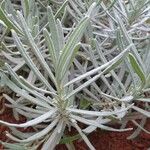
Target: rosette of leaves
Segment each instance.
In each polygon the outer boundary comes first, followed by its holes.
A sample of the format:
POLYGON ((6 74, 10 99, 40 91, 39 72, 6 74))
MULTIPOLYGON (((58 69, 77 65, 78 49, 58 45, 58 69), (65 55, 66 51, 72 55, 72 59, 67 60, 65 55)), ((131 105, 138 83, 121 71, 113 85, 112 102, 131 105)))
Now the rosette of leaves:
POLYGON ((29 82, 25 77, 21 76, 6 62, 5 65, 7 72, 1 70, 0 74, 1 78, 1 85, 6 85, 17 94, 13 98, 4 93, 3 96, 11 103, 6 106, 13 108, 15 111, 15 116, 20 114, 26 117, 27 121, 21 124, 15 124, 6 122, 1 120, 0 123, 9 126, 13 134, 7 133, 7 136, 14 141, 15 141, 21 144, 11 144, 3 143, 6 147, 16 149, 25 149, 29 148, 36 149, 41 145, 43 150, 52 149, 57 145, 63 136, 66 128, 74 127, 79 133, 90 149, 95 149, 88 139, 85 133, 89 133, 98 128, 113 131, 126 131, 132 129, 115 129, 106 125, 111 120, 110 116, 121 118, 125 115, 119 115, 127 112, 129 108, 133 107, 133 104, 126 103, 116 109, 115 108, 98 110, 91 106, 92 110, 80 109, 77 101, 76 100, 76 94, 92 84, 103 75, 106 74, 116 67, 128 53, 130 46, 126 47, 122 52, 109 61, 94 68, 89 67, 84 74, 81 74, 72 79, 72 75, 74 75, 74 67, 72 64, 80 47, 85 43, 81 43, 81 39, 89 24, 91 19, 91 14, 97 3, 93 3, 86 14, 84 14, 82 18, 76 26, 71 31, 67 36, 64 36, 63 28, 61 23, 59 20, 55 20, 51 7, 47 7, 48 24, 49 28, 41 30, 43 33, 41 39, 43 42, 43 48, 39 48, 37 43, 32 34, 32 31, 27 23, 25 18, 20 11, 16 12, 17 18, 21 27, 18 32, 14 27, 10 27, 11 29, 12 36, 18 51, 25 63, 35 77, 35 82, 29 82), (17 129, 27 127, 33 127, 36 131, 28 133, 23 133, 17 129), (85 123, 88 127, 82 130, 78 124, 78 122, 85 123), (77 86, 73 86, 78 82, 87 78, 89 77, 85 83, 77 86), (32 56, 34 55, 37 63, 36 64, 32 56))

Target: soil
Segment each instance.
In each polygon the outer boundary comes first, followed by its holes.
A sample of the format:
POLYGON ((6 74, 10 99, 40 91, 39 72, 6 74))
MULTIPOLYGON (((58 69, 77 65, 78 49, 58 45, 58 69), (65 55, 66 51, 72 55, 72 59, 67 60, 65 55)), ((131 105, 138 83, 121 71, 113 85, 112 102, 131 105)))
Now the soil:
MULTIPOLYGON (((127 140, 126 138, 134 131, 120 132, 122 133, 116 132, 110 132, 99 130, 97 130, 89 135, 89 139, 96 149, 97 150, 148 150, 149 147, 150 149, 150 135, 146 134, 148 133, 141 132, 141 134, 136 139, 132 140, 127 140)), ((0 119, 9 122, 16 123, 20 123, 25 121, 25 119, 26 118, 22 117, 18 120, 20 121, 16 121, 12 116, 12 110, 7 108, 6 108, 2 115, 1 113, 0 115, 0 119)), ((76 150, 88 150, 88 148, 85 143, 81 140, 78 140, 74 142, 74 143, 76 150)), ((10 130, 6 127, 2 125, 0 125, 0 140, 4 141, 8 141, 8 139, 5 135, 6 131, 8 131, 10 130)), ((56 148, 56 150, 66 150, 68 149, 64 146, 66 145, 58 145, 56 148)), ((150 119, 149 119, 146 124, 145 127, 146 129, 150 131, 150 119)), ((130 124, 129 122, 128 127, 134 127, 134 126, 131 122, 130 124)), ((3 146, 1 144, 0 146, 0 150, 3 150, 3 146)), ((29 128, 25 130, 32 130, 29 128)), ((118 127, 117 124, 116 127, 118 127)))

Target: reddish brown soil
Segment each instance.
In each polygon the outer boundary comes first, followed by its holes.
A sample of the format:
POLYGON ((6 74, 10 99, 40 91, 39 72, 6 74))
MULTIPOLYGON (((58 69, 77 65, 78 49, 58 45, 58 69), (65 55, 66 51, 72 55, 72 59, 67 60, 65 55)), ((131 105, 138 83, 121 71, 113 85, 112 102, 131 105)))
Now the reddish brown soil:
MULTIPOLYGON (((118 132, 109 132, 98 130, 89 135, 89 138, 91 142, 97 150, 148 150, 146 149, 150 148, 150 135, 147 134, 142 132, 137 139, 132 140, 128 140, 126 139, 132 132, 133 131, 120 133, 118 132)), ((9 109, 7 109, 4 113, 0 115, 0 119, 6 121, 15 123, 24 122, 25 120, 24 118, 20 118, 20 120, 19 122, 15 120, 12 116, 12 111, 9 109)), ((82 140, 77 140, 79 141, 75 141, 74 143, 76 150, 88 150, 87 146, 86 145, 82 140)), ((8 128, 2 125, 0 125, 0 140, 5 141, 7 141, 8 140, 6 136, 5 137, 5 132, 8 131, 8 128)), ((61 145, 57 146, 56 150, 67 150, 67 149, 64 145, 61 145)), ((150 131, 150 120, 148 120, 146 125, 145 126, 146 129, 150 131)), ((0 146, 0 150, 3 150, 3 146, 1 144, 0 146)), ((131 124, 127 126, 133 126, 133 124, 129 123, 131 124)))

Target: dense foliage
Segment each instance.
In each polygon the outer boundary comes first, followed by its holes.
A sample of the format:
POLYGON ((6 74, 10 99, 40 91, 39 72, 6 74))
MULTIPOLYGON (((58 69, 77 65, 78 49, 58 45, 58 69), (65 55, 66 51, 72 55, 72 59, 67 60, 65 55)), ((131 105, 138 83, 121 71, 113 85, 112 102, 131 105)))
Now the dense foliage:
POLYGON ((2 0, 0 10, 0 59, 1 57, 0 66, 0 85, 3 90, 3 96, 7 101, 6 106, 13 109, 13 116, 18 120, 20 114, 26 117, 26 122, 21 124, 14 124, 0 120, 0 123, 10 127, 11 133, 7 133, 7 136, 16 143, 12 144, 0 141, 9 149, 13 150, 37 149, 40 145, 42 150, 54 149, 59 142, 67 143, 67 141, 71 142, 74 138, 65 138, 64 131, 69 130, 73 127, 80 133, 78 137, 83 139, 91 150, 95 149, 86 136, 97 128, 105 130, 121 132, 131 130, 133 128, 126 128, 126 124, 130 120, 138 127, 128 139, 136 138, 142 129, 149 134, 150 132, 143 128, 146 121, 150 116, 150 109, 149 105, 150 99, 150 49, 150 0, 131 0, 127 1, 123 0, 75 0, 61 0, 57 1, 51 0, 2 0), (35 131, 27 133, 20 132, 19 128, 26 128, 32 126, 35 131), (119 129, 112 128, 110 124, 115 121, 121 124, 119 129), (85 124, 85 128, 80 128, 80 123, 85 124), (135 120, 140 119, 140 124, 135 120), (136 117, 142 114, 142 118, 136 117))

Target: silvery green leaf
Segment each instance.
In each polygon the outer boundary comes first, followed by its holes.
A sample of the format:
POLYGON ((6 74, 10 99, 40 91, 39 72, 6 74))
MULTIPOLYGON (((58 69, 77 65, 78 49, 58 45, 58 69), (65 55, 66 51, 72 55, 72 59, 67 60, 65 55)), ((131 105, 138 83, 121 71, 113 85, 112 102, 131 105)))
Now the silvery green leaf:
POLYGON ((133 100, 134 97, 131 95, 127 96, 125 96, 120 99, 125 102, 129 102, 133 100))
POLYGON ((43 31, 47 46, 48 46, 48 49, 50 53, 50 57, 52 58, 53 63, 56 68, 57 65, 57 60, 58 62, 57 57, 57 55, 56 50, 54 46, 53 42, 50 35, 47 30, 48 29, 44 29, 43 31))
POLYGON ((127 101, 123 98, 119 98, 114 96, 112 96, 108 94, 106 94, 102 92, 101 95, 106 98, 112 99, 118 101, 122 101, 120 102, 127 101))
POLYGON ((89 17, 84 17, 77 26, 73 32, 70 36, 63 49, 62 48, 62 52, 60 56, 56 72, 57 75, 60 75, 56 77, 60 80, 62 80, 65 74, 67 69, 66 69, 68 66, 68 62, 70 62, 70 58, 71 59, 74 52, 74 48, 75 46, 80 40, 83 34, 86 29, 87 26, 89 22, 89 17))
POLYGON ((25 122, 26 123, 16 124, 10 123, 0 120, 0 124, 2 124, 13 127, 17 127, 21 128, 26 127, 33 126, 37 124, 42 122, 47 119, 56 112, 56 110, 52 110, 48 112, 42 115, 41 115, 38 117, 32 120, 25 122))
POLYGON ((18 49, 22 55, 25 61, 32 70, 37 76, 41 81, 42 82, 47 86, 47 88, 51 90, 52 91, 54 91, 50 84, 48 82, 40 72, 36 66, 33 62, 29 55, 26 51, 26 50, 20 40, 15 31, 12 30, 12 34, 13 36, 18 49))
POLYGON ((147 119, 146 118, 145 116, 144 119, 143 117, 139 125, 136 121, 132 120, 132 121, 137 127, 137 129, 128 137, 126 138, 129 139, 134 139, 135 138, 140 134, 141 130, 145 131, 146 133, 150 134, 150 132, 143 128, 143 127, 145 124, 147 119))
POLYGON ((42 101, 38 101, 37 99, 30 95, 25 91, 20 88, 14 83, 5 76, 4 75, 5 80, 6 80, 8 81, 4 83, 8 86, 8 87, 19 95, 25 98, 31 102, 35 104, 39 105, 46 108, 50 108, 48 104, 42 101))
POLYGON ((82 19, 81 20, 76 27, 72 33, 69 37, 69 38, 66 43, 63 49, 62 48, 62 52, 60 56, 56 72, 58 80, 62 80, 67 70, 68 62, 69 64, 70 60, 72 57, 74 53, 74 48, 76 44, 80 41, 82 36, 85 31, 87 26, 88 26, 90 19, 90 14, 91 12, 94 8, 96 4, 94 2, 89 9, 85 17, 82 19))
POLYGON ((22 145, 16 144, 13 143, 13 144, 5 142, 2 142, 0 141, 1 144, 5 146, 5 148, 7 148, 11 150, 28 150, 28 148, 27 147, 22 145))
POLYGON ((92 3, 89 8, 86 14, 86 15, 90 17, 92 13, 96 7, 97 3, 92 1, 92 3))
POLYGON ((9 20, 7 16, 1 7, 0 8, 0 20, 4 22, 5 24, 5 26, 6 24, 8 28, 11 29, 15 30, 17 33, 22 34, 22 31, 20 31, 19 27, 16 26, 13 22, 9 20))
POLYGON ((6 14, 9 15, 11 14, 12 16, 15 20, 16 22, 17 18, 15 8, 12 2, 10 1, 12 0, 5 0, 5 8, 2 10, 5 10, 6 14))
POLYGON ((29 11, 29 0, 21 0, 21 3, 22 5, 25 18, 27 18, 30 12, 29 11))
POLYGON ((61 47, 58 46, 60 46, 59 41, 60 43, 59 38, 58 30, 54 15, 53 14, 52 10, 50 6, 48 6, 47 9, 47 14, 48 18, 49 26, 50 31, 52 40, 54 45, 55 51, 56 49, 57 58, 58 58, 61 47))
POLYGON ((67 108, 68 111, 73 112, 71 113, 82 114, 92 116, 108 116, 120 113, 126 111, 134 106, 133 105, 132 103, 131 105, 127 106, 127 107, 122 109, 121 107, 120 110, 110 111, 100 111, 102 112, 96 111, 91 111, 78 109, 72 108, 67 108))
POLYGON ((75 4, 72 0, 69 0, 69 4, 75 12, 75 15, 81 17, 83 16, 81 15, 83 15, 75 4))
POLYGON ((0 19, 0 24, 4 26, 5 27, 7 27, 5 23, 1 20, 0 19))
MULTIPOLYGON (((95 121, 100 124, 105 124, 110 122, 111 120, 106 118, 106 119, 101 118, 103 117, 98 117, 95 121)), ((82 130, 83 132, 88 134, 92 132, 98 128, 94 126, 88 126, 88 127, 82 130)))
MULTIPOLYGON (((35 42, 33 37, 32 36, 26 23, 25 20, 22 15, 18 10, 17 12, 18 16, 21 22, 24 32, 24 33, 26 36, 30 46, 32 49, 34 53, 38 59, 43 68, 46 70, 49 76, 52 80, 55 84, 56 83, 55 78, 50 68, 46 62, 40 51, 35 42)), ((14 32, 13 34, 15 35, 14 32)), ((17 37, 16 35, 15 37, 17 37)))
MULTIPOLYGON (((65 44, 65 38, 64 33, 63 26, 60 20, 58 18, 57 20, 57 25, 59 37, 59 41, 60 47, 63 48, 65 44)), ((61 49, 62 50, 61 48, 60 53, 61 53, 61 49)))
MULTIPOLYGON (((35 91, 34 91, 26 86, 27 85, 22 84, 22 83, 19 78, 19 77, 12 69, 6 62, 5 65, 9 72, 11 76, 12 76, 16 83, 18 85, 22 88, 36 96, 38 98, 39 98, 40 101, 44 101, 43 100, 46 102, 47 102, 46 104, 45 102, 45 106, 47 103, 49 103, 49 101, 46 97, 39 93, 35 91)), ((38 99, 37 100, 38 102, 38 99)))
POLYGON ((55 129, 54 129, 52 133, 48 139, 44 144, 45 145, 43 145, 41 150, 45 150, 54 149, 57 144, 59 144, 59 142, 62 136, 64 131, 65 125, 63 121, 64 120, 60 120, 57 125, 55 129), (60 132, 58 132, 58 129, 60 129, 60 132))
POLYGON ((28 87, 31 89, 35 90, 41 93, 46 93, 52 95, 57 96, 56 93, 48 91, 49 90, 45 90, 41 88, 39 88, 33 85, 26 80, 21 76, 19 76, 21 82, 22 82, 28 87))
POLYGON ((137 98, 139 99, 135 99, 135 101, 139 101, 146 102, 150 103, 150 98, 137 98))
POLYGON ((55 120, 53 121, 44 129, 43 130, 36 133, 32 135, 26 139, 19 139, 8 133, 6 135, 11 139, 14 141, 19 142, 23 142, 24 143, 36 140, 40 138, 41 138, 47 134, 49 134, 49 133, 55 126, 58 122, 58 118, 55 118, 57 119, 53 119, 55 120))
POLYGON ((11 135, 12 134, 21 139, 27 138, 33 135, 35 132, 31 132, 25 133, 18 130, 17 128, 13 127, 9 127, 11 131, 11 135))
POLYGON ((132 130, 132 128, 122 129, 117 129, 107 126, 97 123, 95 120, 85 119, 85 118, 74 115, 69 116, 72 118, 73 118, 73 119, 85 124, 88 125, 94 126, 105 130, 111 131, 115 131, 120 132, 132 130))
MULTIPOLYGON (((145 122, 146 124, 147 118, 145 116, 141 121, 140 125, 139 123, 138 123, 134 120, 131 121, 139 128, 143 131, 148 134, 150 134, 150 131, 149 131, 145 129, 144 128, 145 122)), ((139 131, 139 133, 140 133, 140 132, 139 131)))
MULTIPOLYGON (((66 63, 66 68, 63 70, 64 74, 65 75, 69 69, 72 64, 73 61, 80 47, 81 43, 77 43, 73 49, 73 52, 71 56, 66 63), (66 73, 65 74, 65 72, 66 72, 66 73)), ((65 81, 68 82, 68 81, 69 80, 65 81)), ((65 77, 65 76, 64 75, 64 77, 65 77)))
POLYGON ((72 119, 71 120, 73 125, 77 130, 87 145, 90 149, 91 150, 96 150, 88 139, 86 135, 83 133, 81 129, 76 122, 76 120, 72 119))
POLYGON ((142 69, 138 63, 136 59, 133 54, 129 53, 129 56, 130 62, 133 68, 136 73, 140 78, 143 84, 144 85, 146 81, 146 78, 144 73, 142 69))
POLYGON ((7 100, 16 108, 22 109, 23 110, 27 112, 33 113, 40 114, 40 115, 46 112, 46 110, 42 111, 43 110, 38 110, 24 106, 23 105, 18 103, 9 96, 5 94, 3 94, 3 97, 7 100))
POLYGON ((150 112, 142 109, 138 107, 134 106, 132 106, 133 109, 142 114, 148 117, 149 119, 150 115, 150 112))
POLYGON ((55 18, 58 18, 63 12, 67 6, 68 2, 68 0, 64 1, 64 2, 58 10, 55 15, 55 18))

